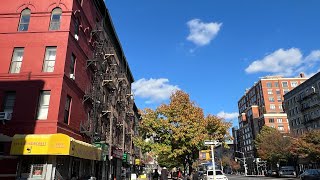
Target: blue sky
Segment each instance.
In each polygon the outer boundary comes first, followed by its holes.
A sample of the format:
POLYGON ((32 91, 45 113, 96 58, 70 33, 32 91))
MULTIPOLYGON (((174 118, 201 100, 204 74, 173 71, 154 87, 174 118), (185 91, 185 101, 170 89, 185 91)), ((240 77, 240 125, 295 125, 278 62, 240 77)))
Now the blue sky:
POLYGON ((193 101, 205 110, 204 112, 224 117, 228 121, 233 121, 236 126, 238 113, 237 102, 244 93, 245 89, 250 87, 261 77, 268 75, 283 75, 289 77, 296 77, 301 71, 310 76, 319 71, 320 57, 320 1, 316 0, 263 0, 259 1, 253 0, 219 0, 160 0, 156 1, 148 0, 106 0, 106 4, 109 10, 118 36, 136 82, 132 85, 137 106, 141 109, 147 107, 155 108, 161 103, 168 102, 171 93, 176 89, 180 89, 188 93, 193 101))

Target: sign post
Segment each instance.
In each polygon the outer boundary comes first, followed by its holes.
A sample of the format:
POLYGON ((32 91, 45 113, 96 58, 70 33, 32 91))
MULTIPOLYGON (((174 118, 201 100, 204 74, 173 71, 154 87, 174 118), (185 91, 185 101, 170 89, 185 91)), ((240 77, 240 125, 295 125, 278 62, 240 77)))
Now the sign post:
POLYGON ((218 141, 214 141, 206 140, 204 141, 204 145, 208 145, 206 146, 210 145, 211 149, 212 164, 213 168, 213 176, 214 180, 216 180, 216 173, 215 166, 214 151, 214 147, 217 143, 218 145, 218 141))

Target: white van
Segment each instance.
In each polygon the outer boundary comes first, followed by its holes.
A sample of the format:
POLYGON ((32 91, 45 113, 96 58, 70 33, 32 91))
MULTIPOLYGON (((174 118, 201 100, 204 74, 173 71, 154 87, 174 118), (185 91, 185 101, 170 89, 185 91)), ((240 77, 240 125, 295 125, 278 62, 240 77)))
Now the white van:
MULTIPOLYGON (((216 170, 216 180, 228 180, 228 179, 221 170, 216 170)), ((214 180, 213 171, 214 170, 207 170, 206 177, 207 180, 214 180)))

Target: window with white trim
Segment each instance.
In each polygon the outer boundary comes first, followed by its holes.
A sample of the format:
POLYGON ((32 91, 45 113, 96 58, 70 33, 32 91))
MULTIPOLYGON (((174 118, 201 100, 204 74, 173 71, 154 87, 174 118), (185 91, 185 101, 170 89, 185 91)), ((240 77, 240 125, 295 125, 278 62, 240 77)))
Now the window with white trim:
POLYGON ((269 89, 270 88, 272 87, 272 83, 271 82, 267 82, 266 85, 269 89))
POLYGON ((30 20, 31 13, 30 9, 24 9, 21 13, 21 15, 19 23, 18 31, 28 31, 28 28, 30 20))
POLYGON ((277 118, 277 123, 282 123, 282 121, 283 123, 282 118, 277 118))
POLYGON ((14 48, 14 49, 11 62, 10 68, 9 72, 12 73, 19 73, 21 69, 22 63, 24 52, 24 48, 14 48))
POLYGON ((273 93, 272 89, 269 89, 267 90, 269 95, 273 94, 273 93))
POLYGON ((284 131, 284 127, 282 126, 278 126, 278 130, 280 131, 284 131))
POLYGON ((274 104, 270 104, 270 108, 271 110, 275 110, 276 109, 274 104))
POLYGON ((285 94, 289 92, 289 89, 283 89, 283 93, 285 94))
POLYGON ((57 8, 53 9, 51 16, 51 18, 49 30, 59 30, 60 28, 61 20, 62 10, 60 8, 57 8))
POLYGON ((53 72, 54 70, 55 63, 56 57, 56 51, 57 47, 46 47, 45 57, 43 66, 43 70, 41 71, 46 72, 53 72))
POLYGON ((275 102, 274 97, 268 97, 269 101, 270 102, 274 102, 274 100, 275 102))
POLYGON ((298 86, 298 82, 296 81, 291 81, 291 87, 293 87, 293 88, 298 86))
POLYGON ((47 119, 49 107, 50 99, 50 91, 42 91, 40 92, 39 103, 38 108, 37 119, 47 119))
POLYGON ((282 87, 288 87, 288 82, 282 82, 282 87))

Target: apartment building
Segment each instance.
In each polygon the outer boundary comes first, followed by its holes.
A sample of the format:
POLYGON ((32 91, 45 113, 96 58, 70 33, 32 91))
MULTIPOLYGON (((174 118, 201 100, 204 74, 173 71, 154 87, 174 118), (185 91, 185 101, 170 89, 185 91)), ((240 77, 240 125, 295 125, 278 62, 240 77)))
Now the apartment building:
POLYGON ((257 82, 249 89, 247 89, 245 93, 238 102, 239 113, 238 122, 239 120, 238 139, 238 149, 242 152, 244 152, 246 157, 250 157, 252 158, 256 157, 256 154, 254 146, 254 141, 261 129, 264 125, 272 127, 278 129, 282 133, 289 133, 290 130, 287 118, 287 114, 284 112, 282 104, 283 100, 283 95, 295 88, 306 80, 307 80, 302 73, 300 76, 295 78, 285 78, 281 76, 267 76, 262 78, 257 82))
POLYGON ((284 95, 284 103, 285 111, 287 114, 291 132, 292 134, 297 136, 301 135, 306 132, 316 129, 320 129, 320 99, 319 95, 320 83, 320 72, 311 77, 303 83, 288 93, 284 95))
POLYGON ((0 7, 0 59, 1 63, 0 70, 0 134, 0 164, 5 165, 0 168, 0 178, 9 179, 29 178, 54 179, 69 179, 73 176, 81 178, 86 178, 90 175, 100 179, 120 179, 122 168, 130 168, 134 165, 135 153, 135 147, 132 140, 139 121, 131 92, 131 84, 134 80, 104 1, 98 0, 85 1, 81 0, 48 0, 44 1, 30 0, 23 0, 17 1, 3 0, 0 7))

